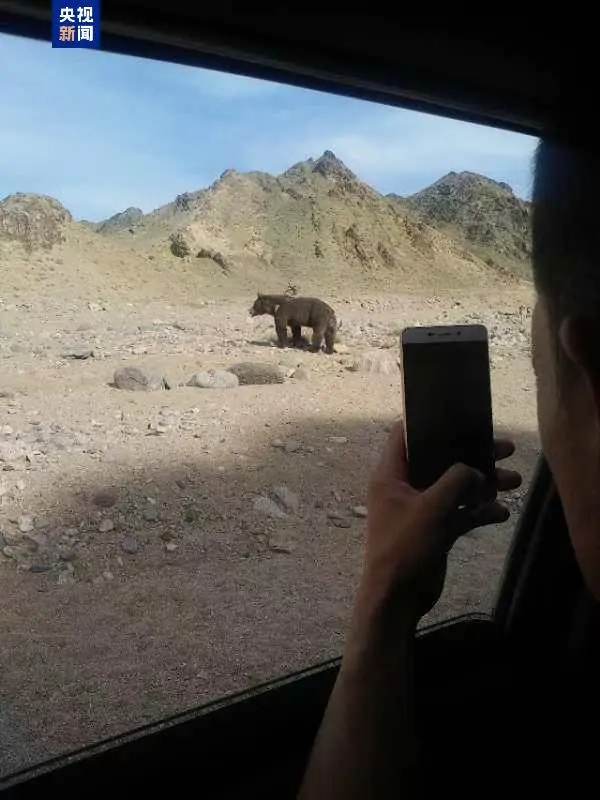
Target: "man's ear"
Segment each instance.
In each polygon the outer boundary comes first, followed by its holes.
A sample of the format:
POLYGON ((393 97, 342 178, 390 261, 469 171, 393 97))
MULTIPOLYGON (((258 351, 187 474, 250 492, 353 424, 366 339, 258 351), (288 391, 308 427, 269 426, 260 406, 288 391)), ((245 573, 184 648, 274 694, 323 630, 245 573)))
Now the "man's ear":
POLYGON ((584 373, 594 394, 597 407, 600 411, 600 320, 590 316, 572 315, 564 318, 560 325, 558 333, 560 344, 567 358, 581 369, 584 373))

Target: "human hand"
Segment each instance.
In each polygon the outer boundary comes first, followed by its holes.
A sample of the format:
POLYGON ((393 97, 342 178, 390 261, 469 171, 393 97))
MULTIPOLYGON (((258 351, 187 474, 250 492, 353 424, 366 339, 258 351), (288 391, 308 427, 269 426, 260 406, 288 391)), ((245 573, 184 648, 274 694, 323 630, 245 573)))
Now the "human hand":
MULTIPOLYGON (((448 553, 457 539, 471 530, 485 525, 504 522, 509 518, 509 510, 497 500, 498 492, 517 488, 522 482, 521 474, 497 467, 493 481, 489 482, 477 471, 463 464, 453 465, 434 485, 423 491, 417 491, 408 484, 408 467, 405 448, 403 423, 399 422, 394 427, 370 480, 368 491, 367 539, 361 596, 369 595, 392 602, 398 613, 407 615, 414 624, 436 604, 443 590, 448 553)), ((509 440, 495 439, 495 461, 503 460, 514 453, 515 445, 509 440)))

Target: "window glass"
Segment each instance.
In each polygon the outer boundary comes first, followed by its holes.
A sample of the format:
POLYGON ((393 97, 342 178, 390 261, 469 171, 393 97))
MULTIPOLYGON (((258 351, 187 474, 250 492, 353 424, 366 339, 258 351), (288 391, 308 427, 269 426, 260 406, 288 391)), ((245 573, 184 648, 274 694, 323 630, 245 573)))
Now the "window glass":
MULTIPOLYGON (((340 654, 361 563, 367 479, 390 425, 400 412, 399 334, 404 325, 482 321, 490 331, 496 429, 515 437, 520 450, 513 461, 529 479, 538 452, 532 372, 529 365, 529 179, 534 140, 501 131, 235 76, 1 36, 0 55, 5 113, 0 131, 0 607, 1 667, 0 770, 2 775, 340 654), (302 327, 284 349, 277 348, 273 316, 249 313, 258 293, 315 297, 333 307, 339 326, 334 354, 309 352, 302 327)), ((480 531, 458 544, 451 560, 447 591, 427 622, 472 610, 490 611, 515 518, 504 526, 480 531)), ((527 486, 509 498, 516 516, 527 486)))

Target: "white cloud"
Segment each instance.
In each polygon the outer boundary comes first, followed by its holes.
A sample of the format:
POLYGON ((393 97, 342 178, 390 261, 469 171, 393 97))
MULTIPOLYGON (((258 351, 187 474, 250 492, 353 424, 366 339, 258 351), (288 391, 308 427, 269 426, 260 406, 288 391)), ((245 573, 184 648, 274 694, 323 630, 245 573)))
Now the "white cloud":
POLYGON ((375 109, 371 106, 368 112, 357 118, 353 125, 336 126, 331 120, 309 123, 304 134, 266 148, 266 158, 272 163, 277 162, 278 167, 312 156, 318 156, 326 149, 331 150, 364 180, 382 186, 384 191, 413 192, 450 171, 473 171, 507 182, 521 195, 529 196, 531 181, 531 162, 537 139, 502 130, 429 115, 382 107, 375 109))
POLYGON ((56 196, 76 215, 98 220, 134 204, 147 211, 171 200, 178 193, 207 186, 227 167, 281 172, 296 162, 330 149, 361 177, 381 191, 405 194, 416 191, 449 171, 472 170, 509 183, 520 195, 528 194, 534 139, 503 131, 224 73, 142 60, 100 52, 53 50, 49 44, 0 35, 0 73, 3 77, 3 123, 0 127, 0 196, 13 191, 36 191, 56 196))

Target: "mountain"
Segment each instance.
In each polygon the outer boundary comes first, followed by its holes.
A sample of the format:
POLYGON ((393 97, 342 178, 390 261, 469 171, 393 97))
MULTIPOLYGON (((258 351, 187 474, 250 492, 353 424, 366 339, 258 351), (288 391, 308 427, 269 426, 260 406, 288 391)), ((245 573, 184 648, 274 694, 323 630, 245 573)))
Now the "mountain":
POLYGON ((511 272, 524 273, 528 271, 531 252, 531 204, 517 197, 510 186, 470 172, 450 172, 425 189, 406 198, 393 197, 425 221, 465 244, 473 252, 491 266, 511 272))
POLYGON ((10 298, 28 301, 39 298, 58 303, 75 302, 83 298, 94 303, 111 298, 138 300, 160 296, 170 296, 175 301, 187 301, 191 292, 201 296, 202 284, 195 276, 189 276, 186 283, 173 282, 173 275, 160 264, 123 243, 98 233, 88 223, 75 221, 69 211, 56 198, 28 193, 17 193, 0 200, 0 300, 10 298))
POLYGON ((279 292, 292 280, 301 293, 382 290, 438 289, 503 283, 512 276, 528 274, 528 207, 507 186, 470 173, 450 174, 412 197, 384 196, 365 183, 329 150, 318 158, 299 162, 277 176, 262 172, 226 171, 208 188, 180 194, 171 202, 146 214, 134 206, 99 223, 74 220, 69 211, 54 199, 33 195, 13 195, 0 202, 0 256, 3 264, 18 260, 18 270, 0 270, 0 284, 29 274, 32 287, 41 268, 47 280, 62 280, 71 292, 136 290, 139 294, 149 281, 171 296, 264 291, 279 292))
POLYGON ((136 207, 130 207, 124 211, 118 213, 99 223, 95 226, 95 230, 101 233, 108 233, 120 230, 127 230, 130 228, 143 217, 143 211, 136 207))

